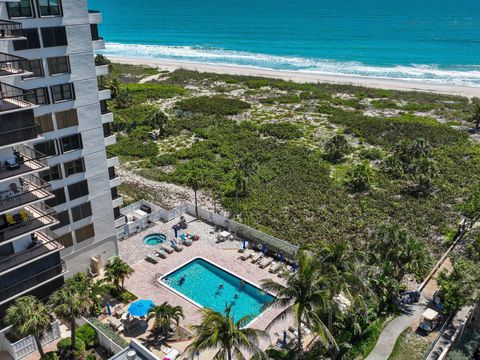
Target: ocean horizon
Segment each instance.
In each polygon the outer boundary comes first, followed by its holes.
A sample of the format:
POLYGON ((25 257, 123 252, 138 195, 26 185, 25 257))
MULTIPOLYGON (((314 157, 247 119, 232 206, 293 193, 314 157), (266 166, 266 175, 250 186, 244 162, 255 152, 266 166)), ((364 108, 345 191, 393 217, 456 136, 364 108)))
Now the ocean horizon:
POLYGON ((232 65, 275 70, 285 70, 317 74, 361 76, 390 79, 398 79, 460 85, 480 86, 480 14, 474 0, 457 0, 453 2, 445 0, 394 0, 387 2, 376 0, 350 0, 341 2, 334 0, 298 0, 294 2, 285 0, 233 0, 229 1, 211 0, 203 3, 191 0, 179 0, 172 2, 161 0, 112 1, 89 0, 89 7, 104 13, 100 31, 106 42, 105 55, 142 59, 175 60, 211 64, 232 65))

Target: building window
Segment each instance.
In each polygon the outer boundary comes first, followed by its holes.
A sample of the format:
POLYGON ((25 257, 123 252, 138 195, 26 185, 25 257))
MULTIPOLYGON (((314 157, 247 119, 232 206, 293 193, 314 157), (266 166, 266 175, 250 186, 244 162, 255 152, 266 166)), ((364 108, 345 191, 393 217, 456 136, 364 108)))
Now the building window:
POLYGON ((74 98, 73 84, 69 83, 66 84, 51 86, 54 102, 57 102, 71 100, 74 98))
POLYGON ((39 116, 35 118, 35 121, 40 124, 42 133, 44 133, 49 132, 54 130, 52 116, 51 114, 47 114, 45 115, 39 116))
POLYGON ((97 24, 90 24, 92 40, 97 40, 101 39, 99 35, 98 28, 97 24))
POLYGON ((69 196, 70 200, 73 200, 80 197, 85 196, 89 194, 88 184, 87 180, 84 180, 77 183, 69 185, 68 188, 69 196))
POLYGON ((51 227, 52 230, 55 230, 68 225, 70 224, 70 218, 68 210, 66 210, 59 213, 57 213, 57 219, 59 220, 59 224, 56 225, 51 227))
POLYGON ((92 210, 90 202, 88 202, 75 207, 71 208, 73 222, 75 222, 90 216, 92 215, 92 210))
POLYGON ((111 180, 117 177, 115 170, 115 167, 113 166, 108 168, 109 178, 111 180))
POLYGON ((26 91, 25 92, 25 100, 31 103, 38 105, 44 105, 49 104, 49 101, 47 88, 36 88, 38 89, 34 89, 26 91))
POLYGON ((60 165, 58 164, 53 166, 52 166, 48 169, 43 171, 39 174, 41 178, 45 181, 49 182, 62 179, 62 175, 60 165))
POLYGON ((67 136, 60 138, 60 142, 62 151, 64 153, 70 151, 76 150, 82 148, 82 142, 81 135, 79 134, 75 134, 73 135, 67 136))
POLYGON ((112 189, 111 187, 111 192, 112 200, 116 199, 120 197, 118 193, 117 187, 113 187, 112 189))
POLYGON ((110 123, 104 123, 103 125, 103 129, 104 137, 107 137, 112 135, 110 123))
POLYGON ((28 70, 33 73, 31 74, 33 75, 27 75, 22 77, 22 79, 28 79, 39 78, 44 76, 43 68, 43 64, 41 59, 34 59, 28 61, 28 70))
POLYGON ((89 225, 83 227, 76 230, 75 231, 76 239, 77 243, 79 243, 95 236, 95 233, 93 224, 89 224, 89 225))
POLYGON ((69 110, 55 113, 56 121, 58 130, 59 129, 61 129, 78 125, 78 121, 77 110, 75 109, 71 109, 73 110, 69 110))
POLYGON ((110 110, 108 108, 107 101, 105 100, 101 100, 100 103, 100 107, 102 116, 104 114, 106 114, 110 112, 110 110))
POLYGON ((34 144, 34 149, 41 154, 42 154, 41 158, 52 156, 56 155, 56 151, 54 142, 53 140, 49 140, 44 142, 34 144))
POLYGON ((68 45, 65 27, 55 27, 41 28, 42 37, 43 43, 43 47, 47 48, 48 47, 64 46, 68 45))
POLYGON ((115 207, 113 210, 114 215, 114 219, 118 219, 122 217, 123 216, 120 211, 120 208, 119 207, 115 207))
POLYGON ((24 29, 24 36, 27 38, 24 40, 14 40, 13 43, 14 49, 15 51, 33 49, 37 49, 41 47, 40 45, 40 41, 39 37, 38 30, 37 28, 33 28, 31 29, 24 29))
POLYGON ((73 237, 71 232, 69 232, 65 234, 55 239, 55 240, 66 248, 67 248, 73 245, 73 237))
POLYGON ((49 72, 50 75, 61 74, 70 72, 69 64, 69 60, 68 56, 59 56, 61 57, 56 57, 48 58, 47 60, 49 72))
POLYGON ((60 16, 61 14, 61 7, 60 0, 37 0, 38 9, 40 14, 40 16, 60 16))
POLYGON ((63 187, 62 187, 52 191, 52 193, 55 197, 51 199, 46 200, 45 203, 46 204, 50 207, 54 207, 58 205, 62 204, 66 202, 66 198, 65 191, 63 187))
POLYGON ((67 177, 78 173, 82 173, 85 172, 84 158, 80 158, 75 160, 64 163, 65 173, 67 177))
POLYGON ((29 0, 22 0, 18 2, 7 2, 7 6, 9 17, 10 18, 20 18, 20 17, 24 18, 33 17, 33 13, 31 1, 29 0))

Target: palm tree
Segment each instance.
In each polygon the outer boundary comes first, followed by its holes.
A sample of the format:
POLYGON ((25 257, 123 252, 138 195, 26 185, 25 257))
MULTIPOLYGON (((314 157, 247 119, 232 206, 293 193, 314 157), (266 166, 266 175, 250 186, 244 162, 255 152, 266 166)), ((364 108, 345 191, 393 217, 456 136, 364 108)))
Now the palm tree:
POLYGON ((92 300, 92 306, 91 311, 94 315, 101 307, 101 296, 107 294, 108 290, 103 281, 99 280, 95 281, 89 277, 84 273, 77 273, 72 279, 72 283, 74 283, 77 288, 79 292, 86 293, 92 300))
POLYGON ((134 271, 127 263, 122 260, 116 255, 111 261, 106 264, 105 269, 105 279, 110 282, 114 285, 117 291, 120 291, 124 286, 124 280, 132 275, 134 271))
POLYGON ((167 121, 167 117, 164 112, 160 109, 158 108, 154 108, 150 114, 149 119, 151 125, 155 127, 156 126, 158 126, 160 135, 161 137, 164 133, 164 128, 167 121))
POLYGON ((202 309, 202 320, 200 324, 191 326, 195 336, 194 340, 185 350, 185 354, 192 360, 197 352, 213 349, 217 351, 213 359, 218 360, 224 359, 229 360, 235 359, 242 360, 246 359, 242 352, 245 351, 251 354, 257 359, 268 359, 265 353, 259 348, 258 342, 260 337, 266 337, 266 332, 259 330, 245 327, 251 319, 251 316, 246 316, 235 322, 234 318, 231 315, 231 306, 228 306, 223 314, 212 309, 206 308, 202 309))
POLYGON ((268 328, 277 322, 282 320, 290 314, 294 315, 297 328, 297 354, 299 358, 303 358, 302 329, 302 323, 304 323, 310 328, 315 329, 322 341, 326 344, 336 347, 336 343, 327 326, 322 318, 322 315, 328 314, 328 310, 332 305, 332 294, 331 289, 335 288, 336 277, 326 271, 321 273, 319 272, 320 266, 313 257, 304 251, 300 251, 297 255, 298 268, 297 272, 293 273, 284 272, 284 276, 286 280, 286 287, 280 284, 271 279, 266 279, 262 281, 262 287, 267 291, 274 293, 276 297, 271 304, 271 305, 282 309, 281 313, 269 324, 268 328))
POLYGON ((181 306, 173 306, 165 302, 163 304, 153 307, 149 313, 148 318, 155 318, 155 324, 157 329, 164 335, 168 334, 170 327, 171 322, 173 319, 178 327, 181 318, 184 318, 183 310, 181 306))
POLYGON ((71 338, 72 349, 76 349, 76 336, 75 332, 76 326, 75 319, 83 316, 87 316, 90 312, 95 301, 90 297, 91 293, 88 291, 82 291, 83 287, 73 278, 67 280, 63 287, 53 293, 50 299, 50 304, 55 314, 66 321, 70 322, 71 338))
POLYGON ((196 173, 192 173, 188 179, 188 184, 192 189, 194 191, 195 207, 196 217, 198 220, 198 199, 197 195, 198 191, 200 188, 201 184, 201 180, 200 176, 196 173))
POLYGON ((347 183, 348 187, 353 191, 357 192, 364 191, 369 189, 373 180, 374 172, 370 165, 368 161, 363 161, 355 166, 353 169, 348 172, 347 177, 348 175, 347 183))
POLYGON ((471 121, 475 123, 475 128, 478 132, 478 130, 480 126, 480 99, 476 99, 475 101, 471 101, 473 102, 472 113, 471 121))
POLYGON ((117 96, 120 90, 121 86, 121 84, 118 78, 117 77, 113 77, 108 81, 108 85, 107 85, 111 93, 112 100, 113 98, 114 100, 117 96))
POLYGON ((5 319, 4 318, 5 323, 12 326, 13 333, 22 338, 31 335, 34 337, 39 352, 41 357, 45 356, 41 341, 43 334, 51 329, 51 323, 52 319, 47 307, 33 296, 24 296, 17 299, 14 304, 7 309, 5 319))

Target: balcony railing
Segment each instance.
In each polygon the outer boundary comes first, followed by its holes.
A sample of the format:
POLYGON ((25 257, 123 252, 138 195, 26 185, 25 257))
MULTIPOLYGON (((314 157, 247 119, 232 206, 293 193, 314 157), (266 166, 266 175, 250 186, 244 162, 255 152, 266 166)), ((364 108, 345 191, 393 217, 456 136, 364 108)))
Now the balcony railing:
POLYGON ((27 262, 37 258, 62 249, 64 247, 54 240, 54 239, 51 235, 44 232, 39 232, 34 234, 32 241, 24 250, 17 253, 3 256, 0 256, 0 273, 13 268, 27 262))
POLYGON ((10 189, 0 193, 0 214, 8 210, 20 207, 52 197, 51 188, 50 184, 35 176, 31 175, 28 175, 20 179, 20 186, 17 186, 16 183, 12 183, 13 185, 10 189))
POLYGON ((32 288, 47 282, 63 274, 67 271, 65 263, 61 259, 59 263, 51 267, 25 279, 21 280, 10 286, 2 289, 0 292, 0 304, 13 297, 19 294, 27 291, 32 288))
POLYGON ((30 64, 28 60, 24 58, 0 52, 0 76, 6 76, 19 74, 23 74, 30 71, 30 64))
POLYGON ((0 165, 0 181, 6 179, 24 174, 43 170, 47 168, 47 163, 43 154, 33 149, 23 145, 13 146, 13 156, 4 163, 0 165))
POLYGON ((27 98, 31 98, 36 96, 35 91, 31 90, 24 90, 20 88, 10 85, 4 83, 0 83, 0 113, 19 109, 26 109, 34 107, 36 105, 26 100, 27 98))
POLYGON ((24 36, 24 32, 21 24, 22 23, 5 20, 0 20, 0 39, 12 39, 22 37, 24 36))
POLYGON ((33 232, 38 231, 44 228, 52 226, 58 223, 55 212, 46 205, 42 203, 31 205, 24 208, 24 212, 26 213, 26 217, 21 215, 20 213, 15 215, 7 214, 1 217, 5 223, 1 225, 0 234, 0 244, 2 243, 33 232))
POLYGON ((19 143, 37 138, 42 132, 40 124, 34 123, 32 125, 16 129, 5 131, 0 132, 0 146, 9 145, 19 143))

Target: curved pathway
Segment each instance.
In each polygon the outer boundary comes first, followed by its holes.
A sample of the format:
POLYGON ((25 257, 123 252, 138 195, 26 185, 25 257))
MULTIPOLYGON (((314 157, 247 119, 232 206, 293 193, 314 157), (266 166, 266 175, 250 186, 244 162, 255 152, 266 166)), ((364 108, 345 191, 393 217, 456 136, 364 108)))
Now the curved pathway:
POLYGON ((387 360, 392 352, 397 339, 403 331, 413 324, 417 320, 421 317, 427 303, 427 301, 422 297, 418 303, 413 305, 407 305, 403 308, 404 314, 397 317, 388 323, 383 330, 374 348, 365 360, 387 360))

